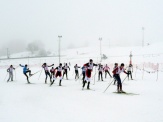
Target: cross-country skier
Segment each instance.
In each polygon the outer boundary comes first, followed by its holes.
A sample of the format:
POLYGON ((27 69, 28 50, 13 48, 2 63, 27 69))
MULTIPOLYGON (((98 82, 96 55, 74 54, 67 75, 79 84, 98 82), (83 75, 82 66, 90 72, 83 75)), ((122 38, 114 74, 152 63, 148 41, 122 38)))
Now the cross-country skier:
POLYGON ((82 69, 82 73, 83 77, 82 79, 84 84, 84 82, 86 73, 86 66, 84 66, 80 69, 82 69))
POLYGON ((98 74, 98 79, 100 82, 100 75, 101 77, 102 82, 103 80, 103 72, 104 70, 103 65, 100 64, 98 70, 99 71, 98 74))
POLYGON ((125 71, 124 66, 124 64, 122 63, 120 67, 116 67, 113 71, 114 76, 113 74, 114 79, 116 79, 117 83, 117 92, 121 92, 119 93, 124 92, 122 89, 122 85, 120 75, 121 72, 123 72, 127 74, 129 74, 125 71))
POLYGON ((63 79, 65 74, 66 74, 66 78, 68 81, 68 68, 70 72, 70 68, 67 64, 67 63, 62 67, 64 68, 63 77, 63 79))
POLYGON ((50 82, 52 82, 51 79, 52 78, 49 71, 48 67, 51 67, 55 65, 53 64, 48 66, 45 62, 42 66, 42 68, 44 68, 45 73, 46 77, 45 80, 45 84, 47 83, 47 79, 48 75, 50 79, 50 82))
POLYGON ((88 82, 87 89, 90 89, 90 86, 91 74, 92 71, 94 66, 97 66, 97 64, 94 64, 92 59, 90 59, 89 63, 84 64, 84 67, 85 65, 87 69, 86 70, 86 75, 85 80, 83 84, 83 90, 87 81, 88 82))
POLYGON ((32 76, 34 74, 31 74, 31 70, 28 70, 30 69, 26 67, 29 65, 25 64, 25 66, 20 64, 19 64, 22 68, 23 66, 23 73, 26 77, 27 78, 27 82, 30 83, 28 77, 27 73, 29 73, 29 76, 32 76))
POLYGON ((129 81, 129 74, 131 78, 131 80, 133 80, 132 77, 133 67, 131 63, 127 68, 128 78, 129 81))
MULTIPOLYGON (((118 67, 118 63, 115 63, 113 69, 113 70, 117 68, 118 67)), ((116 82, 116 79, 114 79, 114 86, 116 82)), ((113 77, 114 77, 114 76, 113 75, 113 77)))
POLYGON ((62 63, 60 63, 58 67, 55 68, 55 70, 57 70, 56 74, 54 78, 53 82, 51 82, 50 87, 52 85, 59 75, 60 79, 59 86, 61 86, 62 76, 62 70, 64 70, 63 66, 62 68, 62 63))
POLYGON ((54 78, 55 76, 55 70, 53 66, 50 70, 51 76, 51 78, 54 78))
POLYGON ((105 74, 105 79, 107 76, 107 72, 109 75, 111 79, 112 77, 109 71, 110 69, 107 64, 106 64, 104 68, 105 74))
POLYGON ((8 74, 9 72, 9 77, 7 81, 7 82, 11 79, 12 82, 13 80, 13 70, 14 70, 16 69, 12 66, 14 65, 10 65, 10 66, 7 70, 8 74))
POLYGON ((75 70, 75 79, 79 79, 79 73, 78 68, 80 68, 77 64, 74 66, 75 70))

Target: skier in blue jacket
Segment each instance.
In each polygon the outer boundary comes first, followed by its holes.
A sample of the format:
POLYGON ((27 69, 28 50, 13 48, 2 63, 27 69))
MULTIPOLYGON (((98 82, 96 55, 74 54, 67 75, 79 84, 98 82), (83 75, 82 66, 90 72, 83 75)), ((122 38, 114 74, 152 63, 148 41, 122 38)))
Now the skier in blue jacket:
POLYGON ((29 76, 32 76, 31 71, 32 70, 28 70, 30 69, 26 67, 29 65, 25 64, 25 66, 20 64, 19 64, 22 68, 23 66, 23 73, 26 77, 27 78, 27 82, 30 83, 28 77, 27 73, 29 73, 29 76))

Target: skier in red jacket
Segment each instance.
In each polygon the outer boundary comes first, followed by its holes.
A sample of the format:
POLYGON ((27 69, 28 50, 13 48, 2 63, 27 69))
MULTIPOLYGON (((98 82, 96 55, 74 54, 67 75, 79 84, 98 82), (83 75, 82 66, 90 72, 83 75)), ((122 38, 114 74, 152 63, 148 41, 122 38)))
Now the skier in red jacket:
POLYGON ((114 78, 117 82, 117 92, 124 92, 122 89, 122 85, 120 75, 121 72, 123 72, 127 74, 129 74, 125 71, 124 66, 124 65, 122 62, 121 66, 117 67, 113 70, 113 76, 114 78))
POLYGON ((84 65, 86 68, 86 72, 85 81, 83 83, 83 90, 86 82, 87 83, 88 81, 87 89, 90 89, 89 85, 90 87, 91 73, 92 71, 94 66, 97 66, 97 64, 94 64, 92 59, 90 59, 89 63, 84 64, 84 65))

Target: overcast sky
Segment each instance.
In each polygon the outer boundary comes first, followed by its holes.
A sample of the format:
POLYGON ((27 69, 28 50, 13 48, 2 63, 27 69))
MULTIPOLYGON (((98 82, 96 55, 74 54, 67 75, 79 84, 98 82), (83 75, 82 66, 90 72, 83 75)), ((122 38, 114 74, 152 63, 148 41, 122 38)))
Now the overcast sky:
POLYGON ((145 29, 145 43, 152 43, 156 42, 163 41, 163 0, 0 0, 0 43, 1 47, 5 48, 7 44, 16 43, 15 45, 16 47, 17 41, 22 42, 18 44, 19 47, 33 41, 38 40, 44 42, 49 49, 53 48, 57 48, 58 44, 58 35, 62 35, 62 48, 67 47, 73 45, 84 46, 88 44, 91 45, 99 45, 98 37, 102 37, 103 41, 102 40, 103 45, 109 45, 109 41, 111 45, 141 45, 142 39, 142 27, 146 28, 145 29))

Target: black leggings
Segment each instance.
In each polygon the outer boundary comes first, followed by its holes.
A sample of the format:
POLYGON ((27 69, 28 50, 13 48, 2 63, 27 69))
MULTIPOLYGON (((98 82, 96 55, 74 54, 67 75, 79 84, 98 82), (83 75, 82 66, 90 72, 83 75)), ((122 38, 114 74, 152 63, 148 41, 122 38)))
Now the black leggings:
POLYGON ((79 75, 78 70, 75 70, 75 80, 78 76, 79 79, 79 75))
POLYGON ((68 79, 67 70, 66 68, 63 73, 63 79, 65 74, 66 74, 66 78, 68 79))
POLYGON ((54 78, 55 74, 54 72, 51 72, 51 78, 54 78))
POLYGON ((103 80, 103 75, 101 71, 99 71, 98 78, 98 80, 100 80, 100 76, 101 76, 101 80, 103 80))
POLYGON ((49 72, 50 71, 45 71, 46 78, 45 79, 45 83, 46 83, 48 75, 50 78, 50 82, 51 80, 51 76, 49 72))
POLYGON ((31 74, 31 70, 29 70, 25 72, 24 75, 26 76, 27 80, 28 83, 29 81, 29 79, 27 74, 28 72, 30 76, 31 74))
POLYGON ((117 88, 118 90, 122 90, 122 85, 120 76, 117 74, 116 74, 113 76, 114 78, 117 82, 117 88))
POLYGON ((105 79, 107 75, 107 72, 111 78, 112 77, 109 71, 107 70, 105 70, 105 79))
POLYGON ((129 80, 129 74, 132 80, 132 72, 130 71, 129 70, 127 75, 129 80))
POLYGON ((85 79, 85 72, 82 72, 83 76, 82 81, 83 79, 83 83, 85 79))

